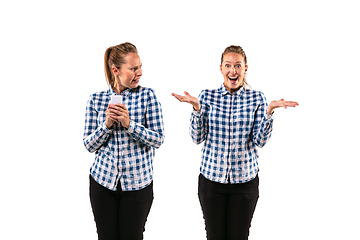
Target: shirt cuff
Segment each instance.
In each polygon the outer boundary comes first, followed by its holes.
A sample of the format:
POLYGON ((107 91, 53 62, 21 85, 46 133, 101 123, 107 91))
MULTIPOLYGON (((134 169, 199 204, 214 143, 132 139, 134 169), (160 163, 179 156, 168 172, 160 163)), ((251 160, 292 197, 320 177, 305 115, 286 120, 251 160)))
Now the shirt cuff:
POLYGON ((130 119, 129 129, 128 127, 127 133, 131 133, 130 134, 135 132, 135 128, 136 126, 133 120, 132 122, 130 119))
POLYGON ((265 116, 266 120, 269 120, 273 118, 273 114, 268 114, 266 111, 265 116))
POLYGON ((193 107, 192 114, 195 116, 200 116, 202 114, 203 108, 202 106, 201 109, 198 111, 194 110, 194 109, 193 107))
POLYGON ((104 121, 100 127, 101 130, 107 133, 110 132, 114 131, 113 130, 112 128, 110 129, 108 129, 106 125, 106 121, 104 121))

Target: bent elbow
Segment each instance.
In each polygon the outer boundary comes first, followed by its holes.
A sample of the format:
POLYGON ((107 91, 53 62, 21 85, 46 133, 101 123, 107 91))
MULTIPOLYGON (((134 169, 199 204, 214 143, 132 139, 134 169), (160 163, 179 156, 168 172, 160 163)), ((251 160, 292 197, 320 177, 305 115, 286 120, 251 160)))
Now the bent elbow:
POLYGON ((164 142, 165 136, 165 134, 160 134, 159 139, 155 145, 154 147, 155 149, 159 149, 164 142))
POLYGON ((196 138, 192 137, 192 141, 197 145, 201 144, 204 140, 203 138, 196 138))
POLYGON ((89 143, 86 139, 85 137, 83 140, 83 142, 84 146, 87 151, 91 153, 94 153, 97 149, 91 146, 91 144, 89 144, 89 143))
POLYGON ((85 147, 88 152, 93 153, 97 150, 93 148, 92 148, 85 144, 84 145, 85 147))
POLYGON ((257 147, 262 148, 265 146, 268 141, 270 137, 267 137, 263 139, 260 139, 257 141, 255 143, 257 147))
POLYGON ((264 147, 266 143, 259 143, 261 144, 257 144, 256 143, 257 147, 262 148, 264 147))

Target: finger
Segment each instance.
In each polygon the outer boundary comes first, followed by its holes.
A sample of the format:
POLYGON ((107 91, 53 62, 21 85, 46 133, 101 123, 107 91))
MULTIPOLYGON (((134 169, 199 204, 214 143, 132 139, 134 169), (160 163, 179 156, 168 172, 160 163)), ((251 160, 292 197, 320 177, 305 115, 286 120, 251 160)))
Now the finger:
POLYGON ((108 111, 113 114, 118 115, 125 112, 126 114, 128 111, 128 110, 125 105, 126 104, 117 104, 115 105, 113 106, 115 107, 110 108, 108 111))
POLYGON ((117 103, 115 106, 116 109, 120 109, 119 108, 123 109, 127 109, 125 104, 124 103, 120 104, 122 103, 117 103))
POLYGON ((178 98, 182 96, 174 93, 172 93, 172 97, 173 96, 178 99, 178 98))
POLYGON ((193 97, 186 91, 184 91, 184 94, 189 97, 193 97))
POLYGON ((109 114, 108 116, 107 114, 107 118, 112 121, 115 122, 119 123, 118 119, 113 115, 109 114))
POLYGON ((299 104, 297 102, 293 101, 289 102, 293 105, 298 106, 299 104))
POLYGON ((172 94, 175 98, 179 99, 179 98, 183 96, 176 94, 172 94))
POLYGON ((112 109, 110 110, 109 111, 109 115, 111 115, 114 119, 118 119, 121 115, 122 116, 128 115, 128 110, 126 109, 120 109, 118 110, 112 109))
POLYGON ((286 106, 293 107, 300 105, 296 102, 290 101, 286 101, 286 106))
POLYGON ((285 102, 281 102, 279 106, 279 107, 283 107, 283 108, 287 109, 287 106, 285 102))
POLYGON ((180 95, 176 95, 175 98, 179 100, 180 102, 184 102, 185 101, 185 97, 180 95))
POLYGON ((129 114, 127 109, 120 109, 118 112, 118 116, 128 116, 129 114))
POLYGON ((178 101, 182 101, 180 99, 180 96, 175 94, 173 95, 178 101))

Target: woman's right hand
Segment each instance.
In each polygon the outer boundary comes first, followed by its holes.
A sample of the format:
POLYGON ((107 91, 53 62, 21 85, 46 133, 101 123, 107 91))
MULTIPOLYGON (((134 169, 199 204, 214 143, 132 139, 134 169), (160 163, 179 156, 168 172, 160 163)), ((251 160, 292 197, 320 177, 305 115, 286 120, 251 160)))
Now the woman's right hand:
POLYGON ((119 123, 120 122, 116 119, 116 115, 111 111, 111 108, 110 103, 109 105, 106 111, 105 110, 106 118, 106 126, 109 130, 112 127, 115 122, 119 123))
POLYGON ((191 96, 188 92, 184 91, 185 96, 172 93, 172 97, 173 96, 181 102, 185 102, 190 103, 193 107, 195 111, 199 111, 201 108, 201 106, 198 99, 195 97, 191 96))

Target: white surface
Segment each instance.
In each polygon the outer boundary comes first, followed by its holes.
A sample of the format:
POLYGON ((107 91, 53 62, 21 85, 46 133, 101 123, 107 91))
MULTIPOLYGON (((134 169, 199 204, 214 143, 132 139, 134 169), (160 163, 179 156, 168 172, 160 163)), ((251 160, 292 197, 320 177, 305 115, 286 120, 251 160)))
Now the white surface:
POLYGON ((260 152, 260 198, 252 224, 250 240, 274 239, 278 240, 359 239, 359 182, 358 125, 359 43, 358 24, 360 20, 356 1, 339 1, 151 1, 7 1, 0 4, 1 40, 0 48, 1 68, 0 72, 2 144, 0 184, 1 191, 0 217, 2 224, 0 239, 98 239, 88 196, 88 175, 94 156, 86 151, 82 142, 86 101, 91 93, 107 89, 103 66, 103 55, 107 47, 128 41, 136 45, 143 64, 143 75, 139 84, 155 89, 163 108, 166 136, 164 145, 156 152, 154 181, 155 199, 146 225, 145 240, 205 239, 205 230, 201 211, 197 196, 197 179, 199 171, 201 147, 192 143, 188 131, 191 107, 178 101, 171 96, 172 92, 181 93, 185 90, 196 96, 205 88, 218 88, 223 80, 219 69, 221 53, 230 44, 241 45, 247 54, 249 67, 247 79, 252 88, 263 91, 269 101, 282 98, 298 101, 300 105, 297 109, 276 110, 273 137, 260 152))

